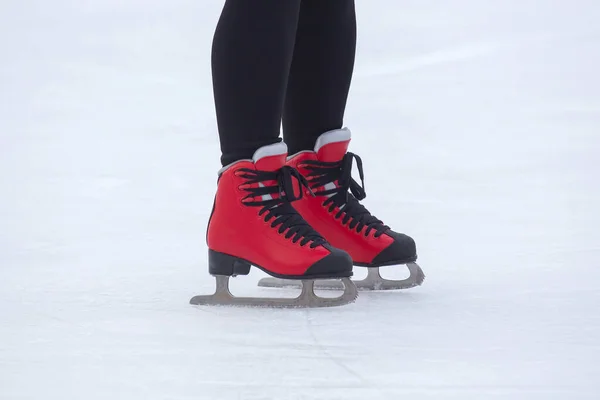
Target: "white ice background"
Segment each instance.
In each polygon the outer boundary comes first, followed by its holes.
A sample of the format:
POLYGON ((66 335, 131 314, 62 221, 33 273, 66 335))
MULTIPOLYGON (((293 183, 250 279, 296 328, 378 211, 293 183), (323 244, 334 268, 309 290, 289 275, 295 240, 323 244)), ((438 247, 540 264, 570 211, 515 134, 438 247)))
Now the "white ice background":
MULTIPOLYGON (((214 280, 207 274, 205 230, 214 195, 219 158, 210 71, 210 47, 222 0, 3 0, 0 4, 0 400, 191 399, 195 400, 454 399, 600 399, 600 2, 593 0, 357 0, 359 35, 356 69, 345 121, 355 135, 350 149, 364 158, 368 207, 389 225, 415 237, 427 279, 422 287, 402 292, 364 293, 355 304, 337 309, 279 310, 191 307, 189 297, 213 290, 214 280)), ((234 279, 237 295, 291 295, 290 291, 256 288, 261 273, 234 279)))

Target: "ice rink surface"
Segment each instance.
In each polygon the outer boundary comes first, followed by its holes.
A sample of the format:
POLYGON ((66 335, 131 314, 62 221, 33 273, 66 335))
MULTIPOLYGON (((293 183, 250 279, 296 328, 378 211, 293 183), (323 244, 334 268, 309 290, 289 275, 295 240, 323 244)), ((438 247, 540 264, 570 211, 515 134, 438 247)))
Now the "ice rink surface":
MULTIPOLYGON (((600 399, 600 39, 600 3, 595 0, 401 0, 361 0, 357 6, 359 35, 356 69, 345 122, 355 135, 350 149, 364 158, 368 207, 389 225, 415 237, 427 279, 422 287, 403 292, 363 293, 356 304, 336 309, 282 310, 189 307, 190 296, 211 291, 215 281, 207 274, 205 232, 220 165, 210 74, 210 47, 222 0, 28 0, 1 2, 0 15, 0 400, 122 400, 286 400, 441 399, 582 400, 600 399)), ((234 292, 249 295, 291 295, 290 291, 256 288, 261 272, 234 279, 234 292)))

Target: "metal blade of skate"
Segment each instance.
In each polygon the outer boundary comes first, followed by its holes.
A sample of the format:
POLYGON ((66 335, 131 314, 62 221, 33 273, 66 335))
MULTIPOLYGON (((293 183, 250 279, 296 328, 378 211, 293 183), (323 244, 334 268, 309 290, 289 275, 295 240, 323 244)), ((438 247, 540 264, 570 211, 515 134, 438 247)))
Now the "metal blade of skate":
MULTIPOLYGON (((359 290, 390 290, 409 289, 421 285, 425 279, 425 275, 419 265, 415 262, 406 264, 410 274, 408 278, 401 280, 392 280, 381 277, 378 267, 372 267, 367 269, 368 273, 366 278, 362 280, 357 280, 353 281, 359 290)), ((268 277, 270 278, 264 278, 259 281, 258 286, 262 287, 283 288, 299 288, 298 281, 268 277)), ((338 281, 332 280, 321 280, 315 283, 315 289, 340 290, 344 288, 342 284, 338 281)))
POLYGON ((216 289, 214 294, 210 295, 201 295, 195 296, 190 300, 190 304, 195 305, 245 306, 250 307, 283 308, 312 308, 331 307, 345 305, 354 302, 358 296, 357 288, 353 282, 348 278, 342 278, 341 281, 337 281, 344 290, 341 296, 333 298, 326 298, 317 296, 314 292, 315 280, 301 280, 298 286, 301 286, 302 290, 299 296, 295 298, 281 298, 237 297, 231 294, 229 287, 229 276, 215 275, 216 281, 216 289))

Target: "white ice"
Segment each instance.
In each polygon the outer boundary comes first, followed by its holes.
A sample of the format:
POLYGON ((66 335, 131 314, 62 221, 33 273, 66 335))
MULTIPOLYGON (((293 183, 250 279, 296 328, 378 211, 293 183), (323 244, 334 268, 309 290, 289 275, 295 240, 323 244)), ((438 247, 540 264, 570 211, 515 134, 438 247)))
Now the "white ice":
MULTIPOLYGON (((404 292, 364 293, 353 306, 319 310, 271 310, 191 307, 189 297, 212 290, 215 281, 207 274, 205 232, 220 164, 210 74, 210 45, 222 2, 213 0, 5 0, 0 5, 0 399, 85 399, 304 400, 347 399, 599 399, 600 387, 600 3, 596 0, 358 0, 359 38, 356 70, 345 122, 355 134, 351 149, 362 156, 366 171, 367 206, 386 223, 415 237, 427 279, 423 287, 404 292)), ((263 296, 288 292, 255 287, 262 272, 235 279, 236 293, 263 296)))

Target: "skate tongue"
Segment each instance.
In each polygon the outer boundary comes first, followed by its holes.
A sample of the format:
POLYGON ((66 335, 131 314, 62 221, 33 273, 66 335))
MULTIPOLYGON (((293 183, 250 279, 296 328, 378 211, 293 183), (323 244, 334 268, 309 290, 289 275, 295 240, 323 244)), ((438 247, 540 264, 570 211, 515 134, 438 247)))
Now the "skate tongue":
POLYGON ((253 154, 253 160, 257 170, 268 171, 275 171, 281 168, 285 165, 287 154, 287 147, 285 143, 281 142, 261 147, 253 154))
POLYGON ((314 150, 317 154, 318 160, 325 162, 336 162, 341 160, 347 152, 348 146, 351 139, 351 132, 347 127, 342 129, 329 131, 322 134, 317 139, 314 150))

